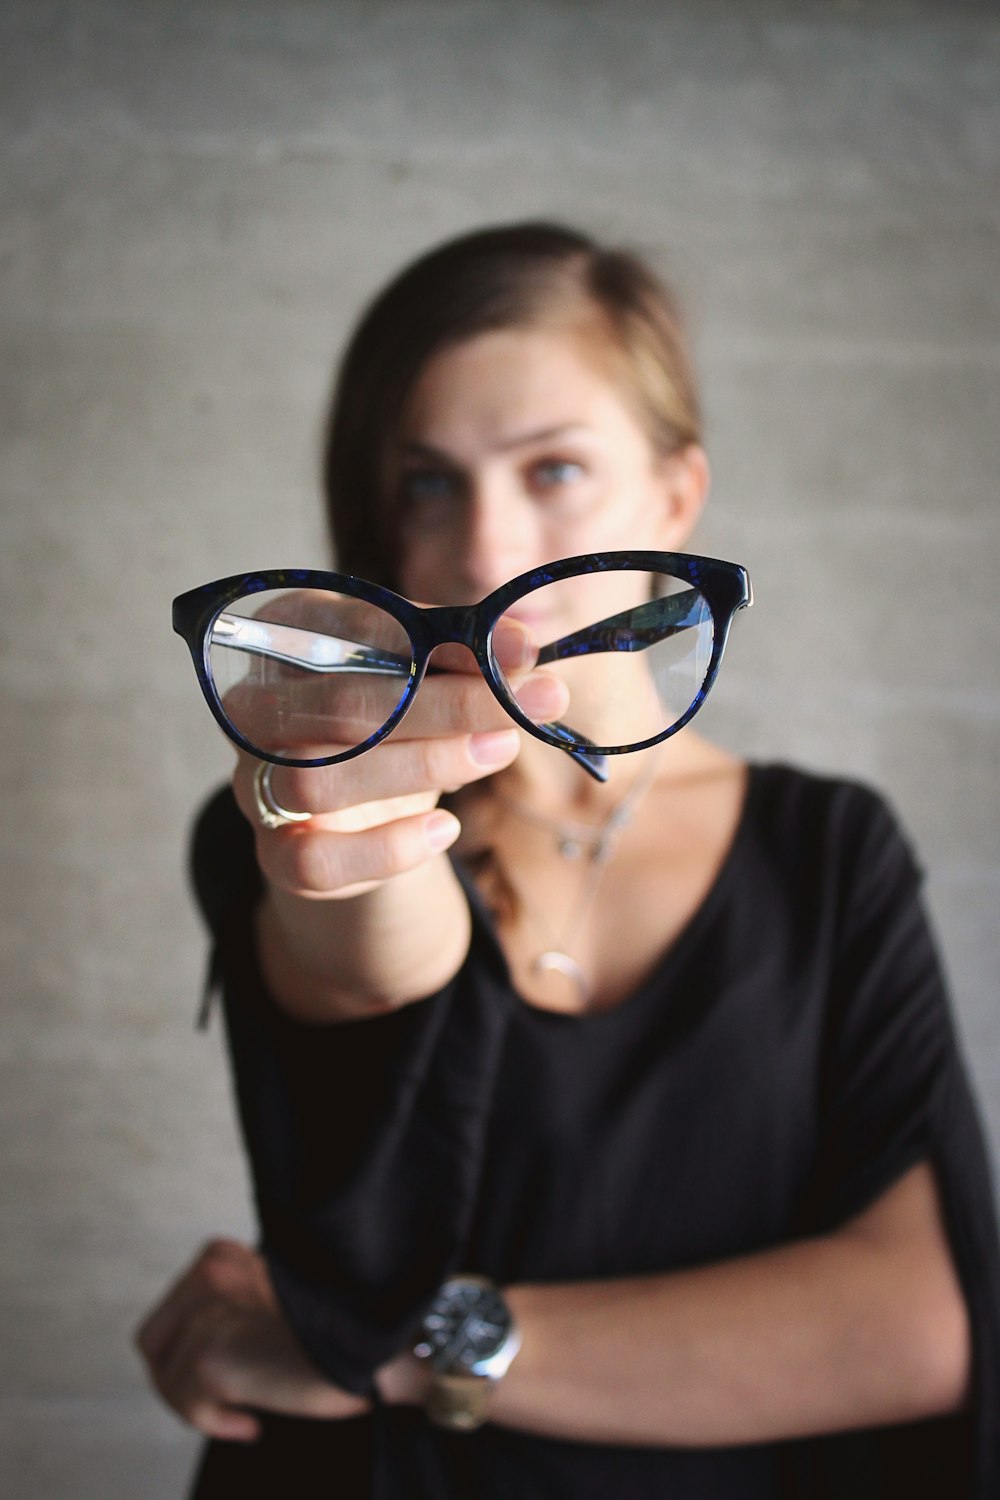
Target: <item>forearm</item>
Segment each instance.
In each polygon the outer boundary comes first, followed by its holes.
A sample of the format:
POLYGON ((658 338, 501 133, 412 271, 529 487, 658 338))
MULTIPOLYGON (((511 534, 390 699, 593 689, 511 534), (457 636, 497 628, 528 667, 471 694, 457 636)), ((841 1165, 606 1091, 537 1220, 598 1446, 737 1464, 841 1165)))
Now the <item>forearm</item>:
POLYGON ((924 1257, 893 1253, 848 1235, 834 1235, 691 1271, 615 1281, 513 1288, 508 1295, 524 1334, 522 1349, 496 1394, 490 1418, 501 1424, 567 1439, 690 1446, 750 1443, 908 1420, 953 1408, 963 1400, 968 1368, 968 1333, 950 1272, 928 1276, 924 1257))
POLYGON ((269 886, 257 912, 256 935, 263 975, 278 1003, 300 1019, 317 1022, 363 1018, 421 998, 444 986, 459 969, 468 947, 471 921, 465 896, 447 858, 442 855, 365 893, 345 899, 313 899, 269 886))

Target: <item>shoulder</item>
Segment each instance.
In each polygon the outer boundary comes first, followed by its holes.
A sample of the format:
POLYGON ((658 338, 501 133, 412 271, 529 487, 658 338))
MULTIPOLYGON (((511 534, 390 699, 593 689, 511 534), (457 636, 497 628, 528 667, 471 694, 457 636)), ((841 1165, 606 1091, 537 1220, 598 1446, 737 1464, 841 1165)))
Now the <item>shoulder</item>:
POLYGON ((911 886, 920 882, 922 870, 910 838, 886 795, 862 779, 823 773, 781 762, 752 764, 747 811, 755 842, 769 857, 795 869, 802 878, 811 882, 821 875, 863 889, 892 884, 911 886))
POLYGON ((227 784, 214 792, 196 815, 189 845, 189 873, 202 914, 209 926, 216 930, 227 913, 237 906, 256 899, 260 889, 260 878, 256 863, 253 831, 237 806, 231 787, 227 784))
POLYGON ((750 776, 759 811, 773 827, 776 819, 779 831, 808 830, 821 826, 840 842, 850 845, 887 837, 905 838, 899 819, 887 795, 863 779, 820 772, 783 762, 756 762, 750 766, 750 776))

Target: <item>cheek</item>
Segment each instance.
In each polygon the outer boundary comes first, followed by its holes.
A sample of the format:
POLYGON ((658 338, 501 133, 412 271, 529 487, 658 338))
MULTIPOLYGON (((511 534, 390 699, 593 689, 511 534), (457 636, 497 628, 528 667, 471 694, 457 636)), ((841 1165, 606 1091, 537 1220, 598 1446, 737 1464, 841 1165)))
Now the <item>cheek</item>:
POLYGON ((551 528, 552 539, 571 543, 574 551, 586 552, 629 548, 654 547, 657 543, 660 508, 656 505, 649 485, 637 474, 633 479, 619 475, 617 483, 607 485, 586 512, 575 518, 568 518, 551 528))

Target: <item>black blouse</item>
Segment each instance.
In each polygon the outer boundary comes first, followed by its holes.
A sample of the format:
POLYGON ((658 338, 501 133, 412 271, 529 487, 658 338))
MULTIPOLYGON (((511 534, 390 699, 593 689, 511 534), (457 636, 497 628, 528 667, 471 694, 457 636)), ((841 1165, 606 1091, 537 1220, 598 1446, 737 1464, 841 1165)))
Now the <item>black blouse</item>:
POLYGON ((269 1418, 259 1445, 208 1444, 195 1487, 197 1500, 228 1495, 377 1496, 382 1500, 580 1500, 591 1495, 626 1500, 778 1500, 1000 1496, 1000 1263, 987 1157, 919 891, 920 870, 884 801, 865 787, 776 765, 754 765, 735 841, 705 901, 638 990, 613 1011, 570 1017, 525 1004, 514 991, 491 921, 465 877, 474 939, 462 970, 443 991, 385 1017, 321 1027, 288 1018, 266 994, 254 957, 250 917, 260 889, 251 833, 227 790, 212 800, 196 827, 192 867, 200 902, 215 935, 214 978, 221 986, 242 1126, 253 1174, 262 1239, 277 1293, 301 1342, 335 1383, 370 1393, 372 1372, 408 1342, 432 1293, 450 1271, 481 1271, 503 1284, 621 1276, 693 1266, 830 1230, 861 1211, 918 1160, 935 1167, 955 1259, 971 1313, 975 1347, 974 1401, 961 1416, 822 1438, 714 1450, 570 1443, 487 1426, 471 1436, 437 1431, 415 1410, 378 1408, 361 1422, 317 1423, 269 1418))

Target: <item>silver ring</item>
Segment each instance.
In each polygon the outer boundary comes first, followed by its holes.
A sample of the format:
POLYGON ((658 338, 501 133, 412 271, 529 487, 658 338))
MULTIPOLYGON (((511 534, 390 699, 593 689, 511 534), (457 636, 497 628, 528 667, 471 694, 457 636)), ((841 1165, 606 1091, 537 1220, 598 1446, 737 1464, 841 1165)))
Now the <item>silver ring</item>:
POLYGON ((313 815, 308 812, 291 810, 284 807, 277 801, 273 793, 271 782, 275 766, 270 762, 260 762, 255 771, 253 779, 253 790, 260 824, 271 831, 290 824, 310 821, 313 815))

